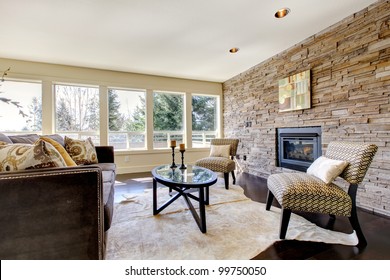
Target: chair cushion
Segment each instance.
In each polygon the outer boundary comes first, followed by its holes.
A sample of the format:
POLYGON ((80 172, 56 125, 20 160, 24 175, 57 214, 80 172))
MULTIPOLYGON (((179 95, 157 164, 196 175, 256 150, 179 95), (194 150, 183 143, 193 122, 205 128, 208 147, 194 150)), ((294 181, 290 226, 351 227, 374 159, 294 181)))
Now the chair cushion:
POLYGON ((315 160, 308 168, 306 173, 310 175, 312 175, 320 179, 326 183, 327 184, 331 183, 335 178, 341 174, 348 164, 348 162, 339 160, 330 159, 324 156, 321 156, 315 160))
POLYGON ((207 168, 215 172, 219 172, 228 173, 234 170, 235 168, 235 162, 232 160, 227 158, 221 157, 208 157, 199 160, 195 162, 195 165, 202 167, 207 168))
POLYGON ((304 173, 282 173, 280 174, 274 174, 269 176, 267 181, 268 189, 272 192, 279 203, 283 208, 292 210, 330 214, 341 216, 351 216, 352 201, 349 195, 342 189, 333 183, 327 184, 317 177, 304 173))
POLYGON ((214 138, 216 139, 211 139, 210 145, 230 145, 230 155, 232 156, 236 156, 237 149, 238 147, 239 139, 221 138, 214 138))
POLYGON ((210 148, 210 153, 209 157, 220 157, 229 158, 230 152, 230 145, 211 145, 210 148))

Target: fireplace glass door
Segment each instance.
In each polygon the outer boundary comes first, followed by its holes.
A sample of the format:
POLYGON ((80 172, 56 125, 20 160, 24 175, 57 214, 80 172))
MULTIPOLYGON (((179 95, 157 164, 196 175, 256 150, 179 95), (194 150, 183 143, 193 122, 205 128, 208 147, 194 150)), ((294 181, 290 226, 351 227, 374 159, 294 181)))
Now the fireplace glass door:
POLYGON ((284 159, 289 160, 297 160, 299 161, 312 163, 314 160, 314 146, 313 139, 291 138, 293 139, 286 138, 284 139, 283 140, 283 155, 284 159))
POLYGON ((321 155, 321 128, 317 127, 304 128, 282 128, 278 129, 278 166, 301 171, 306 171, 310 164, 321 155))

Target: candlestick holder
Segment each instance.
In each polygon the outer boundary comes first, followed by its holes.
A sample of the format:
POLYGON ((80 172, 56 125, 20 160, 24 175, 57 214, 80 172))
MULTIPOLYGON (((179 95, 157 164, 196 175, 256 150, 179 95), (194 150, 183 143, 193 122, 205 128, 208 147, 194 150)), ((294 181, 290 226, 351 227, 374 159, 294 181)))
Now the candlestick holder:
POLYGON ((184 164, 184 154, 185 150, 180 150, 182 163, 181 162, 181 167, 180 165, 179 169, 186 169, 186 166, 184 164))
POLYGON ((175 158, 174 160, 175 156, 175 152, 174 151, 176 146, 171 146, 172 152, 172 163, 170 167, 171 168, 176 168, 177 166, 175 163, 175 158))

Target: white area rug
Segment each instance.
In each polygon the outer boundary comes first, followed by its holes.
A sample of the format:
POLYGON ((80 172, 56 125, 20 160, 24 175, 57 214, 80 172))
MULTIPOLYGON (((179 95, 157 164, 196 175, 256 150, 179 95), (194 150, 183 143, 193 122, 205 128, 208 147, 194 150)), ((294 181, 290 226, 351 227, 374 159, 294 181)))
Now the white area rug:
MULTIPOLYGON (((125 197, 121 203, 116 204, 112 225, 108 233, 106 255, 106 259, 132 259, 136 260, 149 259, 161 260, 166 259, 195 259, 199 260, 214 259, 250 259, 254 257, 278 240, 280 219, 280 209, 272 207, 270 212, 265 210, 265 204, 254 202, 246 198, 241 187, 231 185, 229 190, 224 189, 223 180, 219 179, 218 183, 210 187, 210 205, 206 207, 207 233, 202 234, 186 205, 183 198, 180 198, 157 215, 153 217, 152 210, 152 190, 139 194, 131 194, 125 197)), ((323 229, 297 215, 292 213, 287 233, 286 239, 291 239, 349 245, 356 245, 358 241, 355 233, 346 234, 323 229)), ((159 206, 169 199, 168 188, 163 187, 158 190, 159 206)), ((194 206, 198 203, 194 201, 194 206)))

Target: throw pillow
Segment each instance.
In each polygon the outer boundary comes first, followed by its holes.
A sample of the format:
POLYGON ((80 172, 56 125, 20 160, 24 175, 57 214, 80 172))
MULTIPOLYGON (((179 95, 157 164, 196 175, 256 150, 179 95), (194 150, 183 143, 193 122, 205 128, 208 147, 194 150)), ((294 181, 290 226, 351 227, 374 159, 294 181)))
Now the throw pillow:
POLYGON ((65 137, 65 148, 66 150, 78 166, 83 164, 86 165, 98 163, 96 151, 93 143, 90 137, 88 139, 84 140, 73 139, 66 136, 65 137))
POLYGON ((331 183, 337 176, 339 176, 348 165, 348 162, 344 161, 331 159, 324 156, 321 156, 315 160, 310 166, 307 170, 307 174, 312 175, 320 179, 326 183, 327 184, 331 183))
POLYGON ((65 149, 61 144, 51 138, 45 136, 41 136, 40 139, 51 144, 61 155, 63 158, 67 166, 77 166, 77 165, 65 149))
POLYGON ((12 140, 6 135, 2 133, 0 133, 0 141, 7 143, 12 144, 12 140))
POLYGON ((210 153, 210 157, 222 157, 229 158, 230 154, 230 145, 211 145, 210 153))
POLYGON ((40 137, 46 137, 51 139, 55 141, 64 147, 65 146, 64 139, 61 135, 57 134, 50 134, 48 135, 43 135, 40 137))
POLYGON ((30 169, 44 168, 55 167, 64 167, 66 166, 65 162, 60 154, 51 144, 41 140, 32 145, 30 144, 14 144, 4 145, 0 146, 0 171, 12 171, 30 169))
POLYGON ((39 138, 40 137, 36 134, 24 134, 22 135, 18 135, 8 136, 11 141, 16 144, 16 143, 25 144, 34 144, 39 138))

